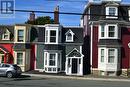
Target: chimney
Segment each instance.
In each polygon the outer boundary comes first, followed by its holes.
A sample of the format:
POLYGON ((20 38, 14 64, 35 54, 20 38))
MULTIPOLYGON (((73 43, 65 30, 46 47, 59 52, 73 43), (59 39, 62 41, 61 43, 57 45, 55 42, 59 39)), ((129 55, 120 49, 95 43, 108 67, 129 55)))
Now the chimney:
POLYGON ((54 10, 54 22, 55 24, 59 24, 59 6, 57 6, 54 10))
POLYGON ((35 13, 33 11, 30 13, 30 18, 28 19, 32 22, 36 21, 35 20, 35 13))

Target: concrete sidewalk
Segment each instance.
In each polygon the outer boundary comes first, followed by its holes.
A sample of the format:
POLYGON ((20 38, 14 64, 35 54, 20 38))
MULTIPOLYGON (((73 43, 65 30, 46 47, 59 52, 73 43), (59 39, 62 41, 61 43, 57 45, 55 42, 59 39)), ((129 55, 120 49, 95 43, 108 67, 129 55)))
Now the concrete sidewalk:
POLYGON ((55 78, 59 79, 57 78, 64 79, 71 79, 84 80, 93 80, 106 81, 117 81, 126 82, 130 82, 130 78, 126 78, 112 77, 99 77, 85 76, 80 77, 78 76, 67 76, 63 75, 65 76, 57 75, 49 75, 45 74, 47 75, 42 74, 38 74, 28 73, 24 73, 21 75, 27 75, 32 77, 36 77, 47 78, 55 78))

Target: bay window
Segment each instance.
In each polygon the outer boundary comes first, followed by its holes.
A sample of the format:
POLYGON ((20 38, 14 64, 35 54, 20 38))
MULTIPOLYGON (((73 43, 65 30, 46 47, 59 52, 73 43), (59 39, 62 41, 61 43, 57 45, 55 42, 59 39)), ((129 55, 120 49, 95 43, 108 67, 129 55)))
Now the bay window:
POLYGON ((52 43, 53 44, 58 43, 58 30, 54 30, 46 29, 45 34, 45 43, 47 44, 51 44, 52 43))
POLYGON ((118 39, 119 37, 119 33, 118 35, 119 32, 117 24, 107 24, 105 25, 99 25, 99 39, 118 39))
POLYGON ((61 67, 61 52, 57 52, 47 51, 49 52, 44 52, 44 59, 45 57, 44 64, 45 72, 56 73, 59 71, 60 71, 61 67))

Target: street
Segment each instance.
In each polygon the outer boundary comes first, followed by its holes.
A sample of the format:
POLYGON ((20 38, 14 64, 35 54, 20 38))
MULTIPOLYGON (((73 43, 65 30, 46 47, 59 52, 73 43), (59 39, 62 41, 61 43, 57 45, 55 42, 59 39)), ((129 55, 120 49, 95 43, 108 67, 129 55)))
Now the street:
POLYGON ((50 78, 36 77, 22 76, 24 77, 16 78, 10 78, 0 77, 0 87, 130 87, 130 83, 128 82, 123 82, 119 81, 121 82, 115 81, 117 82, 111 81, 98 81, 84 80, 68 79, 60 79, 50 78))

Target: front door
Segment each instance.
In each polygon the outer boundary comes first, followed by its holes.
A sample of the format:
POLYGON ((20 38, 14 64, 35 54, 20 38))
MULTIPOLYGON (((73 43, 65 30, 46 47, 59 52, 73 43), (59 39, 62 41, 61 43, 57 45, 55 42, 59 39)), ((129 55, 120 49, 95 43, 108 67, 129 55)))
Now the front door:
POLYGON ((77 71, 78 67, 77 69, 78 63, 78 59, 73 58, 72 61, 72 73, 77 73, 77 71))

